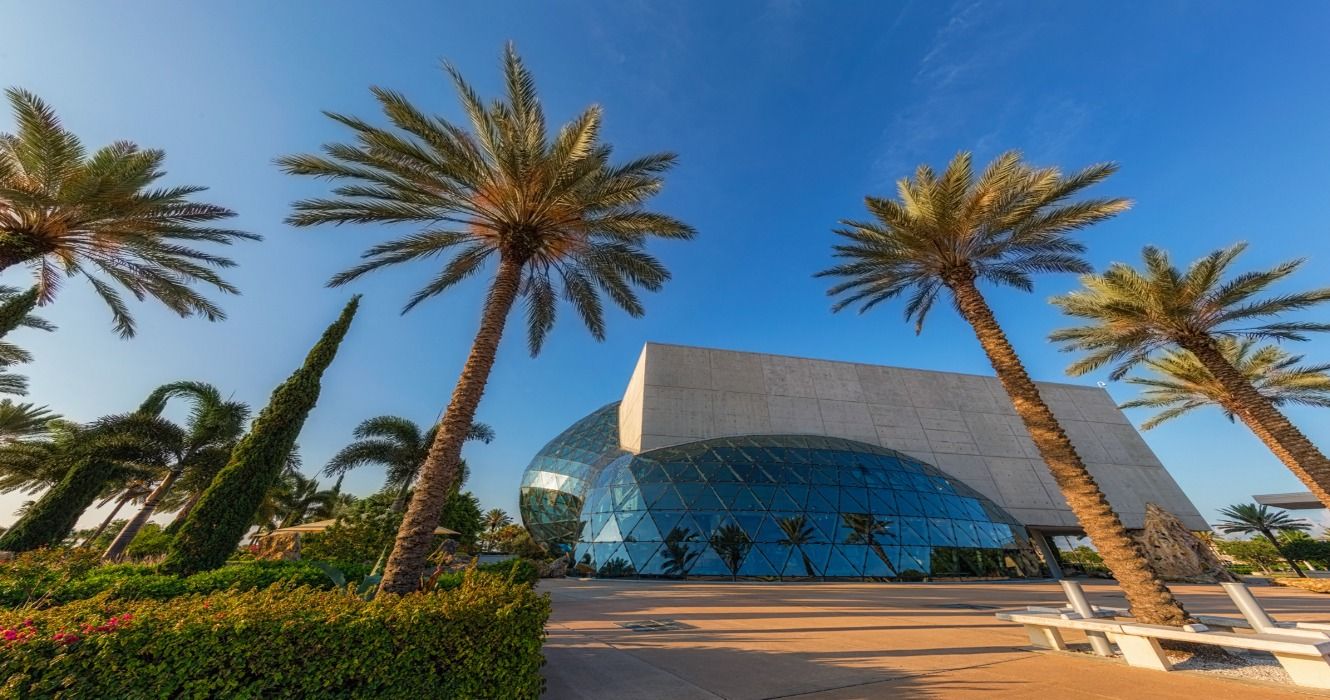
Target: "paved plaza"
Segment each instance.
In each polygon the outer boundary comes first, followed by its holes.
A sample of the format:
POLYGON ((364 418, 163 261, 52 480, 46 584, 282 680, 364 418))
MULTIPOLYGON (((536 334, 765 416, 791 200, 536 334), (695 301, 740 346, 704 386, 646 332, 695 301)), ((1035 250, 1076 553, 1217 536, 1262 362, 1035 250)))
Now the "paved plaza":
MULTIPOLYGON (((1317 692, 1186 672, 1163 673, 1129 667, 1118 661, 1031 650, 1021 627, 994 619, 997 610, 1064 603, 1060 588, 1053 582, 979 582, 924 584, 821 583, 735 583, 565 579, 543 581, 540 588, 552 594, 554 606, 546 652, 547 699, 589 699, 752 700, 774 698, 834 700, 895 697, 918 698, 1215 698, 1241 696, 1244 700, 1328 696, 1317 692)), ((1257 597, 1277 619, 1330 620, 1330 597, 1287 588, 1254 587, 1257 597)), ((1192 613, 1235 614, 1232 605, 1216 586, 1172 586, 1192 613)), ((1084 585, 1093 604, 1125 606, 1125 601, 1111 582, 1088 582, 1084 585)))

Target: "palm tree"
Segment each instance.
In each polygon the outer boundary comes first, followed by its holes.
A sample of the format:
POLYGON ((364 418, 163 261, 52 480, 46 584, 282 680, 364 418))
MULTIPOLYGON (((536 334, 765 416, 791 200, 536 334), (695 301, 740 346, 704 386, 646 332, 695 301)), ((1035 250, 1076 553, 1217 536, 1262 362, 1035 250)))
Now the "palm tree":
POLYGON ((804 550, 804 546, 812 541, 816 535, 815 531, 804 515, 800 515, 778 519, 777 524, 785 536, 777 543, 787 547, 797 548, 802 558, 806 574, 809 578, 816 578, 818 574, 811 560, 804 550))
POLYGON ((892 523, 887 521, 876 518, 866 513, 843 513, 842 518, 843 524, 852 531, 846 537, 846 544, 864 544, 883 562, 892 577, 898 576, 896 570, 882 545, 877 539, 879 535, 886 534, 892 523))
POLYGON ((1311 526, 1307 521, 1290 517, 1286 513, 1273 511, 1263 504, 1238 504, 1222 509, 1219 513, 1229 519, 1217 523, 1216 528, 1227 534, 1259 534, 1269 541, 1300 578, 1307 576, 1293 559, 1285 554, 1277 533, 1306 532, 1311 526))
POLYGON ((843 296, 832 308, 837 311, 859 303, 861 312, 908 293, 905 314, 918 332, 939 296, 949 293, 956 309, 971 326, 1013 405, 1082 528, 1090 536, 1126 595, 1136 617, 1154 624, 1183 624, 1187 619, 1184 609, 1152 571, 1030 377, 977 285, 981 282, 1030 292, 1034 274, 1049 272, 1086 272, 1091 268, 1082 256, 1085 247, 1069 235, 1128 209, 1128 200, 1113 198, 1070 199, 1116 172, 1113 164, 1094 165, 1065 177, 1057 168, 1036 168, 1025 163, 1017 151, 1001 154, 975 179, 969 153, 959 153, 940 176, 925 164, 898 183, 898 200, 869 196, 865 201, 873 221, 844 221, 837 233, 846 240, 835 248, 835 256, 846 261, 818 275, 842 278, 828 293, 843 296))
POLYGON ((495 508, 487 511, 484 517, 484 522, 485 528, 489 531, 496 531, 512 523, 512 518, 502 509, 495 508))
POLYGON ((22 263, 32 270, 43 304, 53 300, 63 277, 85 276, 112 311, 115 329, 123 337, 133 337, 136 325, 114 283, 120 285, 141 301, 150 295, 181 316, 201 315, 211 321, 226 318, 221 309, 189 286, 196 282, 208 284, 226 294, 237 290, 221 278, 214 269, 233 266, 232 260, 191 247, 198 243, 229 244, 236 240, 261 240, 258 235, 210 226, 210 222, 233 217, 234 213, 219 206, 191 201, 189 197, 206 189, 198 186, 153 187, 163 175, 164 152, 120 140, 89 155, 77 137, 62 126, 54 111, 34 94, 14 87, 6 91, 18 127, 15 134, 0 134, 0 271, 22 263))
POLYGON ((381 128, 351 116, 328 115, 358 134, 356 144, 328 144, 325 156, 297 155, 278 159, 285 172, 348 182, 334 189, 335 198, 300 200, 288 222, 298 226, 353 223, 411 224, 419 228, 414 234, 368 248, 362 263, 332 278, 331 285, 342 285, 383 267, 441 256, 456 250, 435 277, 408 300, 404 312, 496 263, 482 311, 480 325, 412 497, 381 585, 384 591, 403 593, 418 588, 442 509, 457 482, 461 450, 485 388, 510 311, 519 297, 527 301, 529 350, 536 355, 553 324, 559 295, 568 300, 596 339, 604 338, 603 294, 634 318, 645 313, 633 286, 656 292, 670 275, 643 247, 650 236, 683 239, 693 236, 692 228, 670 217, 642 208, 662 188, 662 174, 675 164, 673 154, 656 154, 613 165, 609 146, 599 141, 601 110, 593 105, 551 137, 531 76, 510 44, 503 59, 508 98, 486 105, 455 68, 448 68, 471 126, 471 131, 416 109, 402 94, 376 87, 372 89, 393 127, 381 128))
POLYGON ((101 523, 82 542, 80 546, 86 547, 99 538, 107 528, 115 519, 125 504, 141 502, 149 496, 153 490, 151 483, 142 479, 133 479, 122 488, 98 502, 97 507, 103 507, 114 500, 115 505, 101 523))
MULTIPOLYGON (((49 331, 54 330, 54 326, 45 320, 30 313, 38 302, 38 291, 36 287, 22 293, 12 287, 0 285, 0 337, 5 337, 13 330, 20 327, 26 327, 49 331)), ((31 354, 14 344, 0 339, 0 392, 25 396, 28 388, 27 377, 6 371, 8 366, 32 361, 31 354)))
POLYGON ((29 403, 16 403, 9 399, 0 400, 0 443, 7 443, 27 439, 41 438, 48 434, 48 424, 52 421, 61 419, 59 415, 53 413, 48 406, 39 406, 29 403))
POLYGON ((664 555, 663 559, 662 572, 665 576, 680 578, 684 577, 695 561, 702 553, 701 549, 689 546, 697 540, 697 535, 689 528, 682 528, 675 526, 665 536, 662 551, 664 555))
POLYGON ((1082 276, 1083 289, 1053 298, 1052 302, 1070 316, 1088 321, 1087 325, 1060 330, 1049 336, 1067 349, 1088 352, 1066 370, 1077 377, 1113 363, 1110 376, 1116 380, 1158 352, 1176 348, 1189 352, 1229 397, 1228 407, 1326 506, 1330 508, 1330 461, 1224 353, 1220 340, 1303 340, 1308 332, 1330 330, 1330 323, 1270 320, 1276 317, 1330 301, 1330 288, 1260 297, 1274 285, 1296 272, 1303 260, 1288 261, 1268 270, 1230 275, 1229 270, 1246 245, 1239 244, 1213 252, 1195 262, 1184 272, 1173 266, 1167 253, 1151 246, 1144 249, 1144 271, 1116 262, 1101 275, 1082 276))
MULTIPOLYGON (((378 464, 385 466, 386 476, 385 488, 396 490, 397 495, 391 507, 393 512, 403 512, 411 489, 437 436, 439 425, 422 432, 418 425, 408 419, 396 416, 378 416, 364 421, 357 426, 353 434, 356 440, 339 451, 324 468, 323 473, 327 476, 341 477, 349 471, 368 464, 378 464)), ((485 423, 473 422, 466 438, 489 444, 494 438, 494 430, 485 423)), ((458 486, 465 481, 464 477, 457 481, 458 486)))
POLYGON ((709 541, 713 549, 720 557, 733 577, 737 579, 737 572, 752 546, 751 539, 742 527, 734 523, 730 523, 718 528, 713 532, 709 541))
MULTIPOLYGON (((1145 431, 1204 406, 1220 406, 1230 421, 1235 420, 1235 402, 1209 371, 1188 351, 1173 348, 1143 362, 1155 375, 1150 377, 1127 377, 1127 383, 1145 387, 1139 398, 1121 404, 1121 408, 1156 408, 1165 409, 1140 425, 1145 431)), ((1277 406, 1289 404, 1330 408, 1330 364, 1302 365, 1303 356, 1293 355, 1274 345, 1258 345, 1255 339, 1219 338, 1218 343, 1221 353, 1257 391, 1277 406)))
POLYGON ((217 388, 205 382, 182 381, 161 386, 152 392, 135 413, 117 418, 119 429, 155 446, 164 474, 135 516, 128 521, 102 555, 106 561, 117 561, 175 484, 186 471, 195 470, 216 473, 229 460, 233 446, 243 433, 250 409, 244 403, 225 400, 217 388), (181 426, 160 416, 171 398, 185 398, 191 402, 191 410, 186 425, 181 426))
POLYGON ((274 529, 293 526, 305 522, 311 514, 329 506, 336 501, 340 490, 340 480, 333 489, 320 489, 318 482, 297 472, 289 472, 273 495, 277 508, 277 516, 274 529))

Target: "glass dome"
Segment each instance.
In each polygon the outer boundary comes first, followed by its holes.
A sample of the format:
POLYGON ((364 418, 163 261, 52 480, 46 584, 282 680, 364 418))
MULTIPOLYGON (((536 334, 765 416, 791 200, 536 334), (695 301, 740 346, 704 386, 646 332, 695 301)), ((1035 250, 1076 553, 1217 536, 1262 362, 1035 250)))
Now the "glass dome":
MULTIPOLYGON (((591 488, 577 493, 585 501, 574 556, 578 571, 599 576, 887 579, 1018 577, 1043 575, 1023 527, 991 501, 933 467, 893 450, 845 439, 814 436, 747 436, 704 440, 635 454, 603 451, 587 464, 606 459, 602 469, 581 471, 591 488)), ((561 525, 575 520, 571 507, 561 511, 561 525)), ((523 488, 523 513, 526 518, 527 488, 523 488)))
POLYGON ((582 528, 580 516, 586 491, 604 466, 625 452, 619 448, 618 419, 618 401, 599 409, 578 421, 548 443, 535 456, 524 473, 519 492, 519 510, 525 526, 535 539, 555 550, 566 551, 573 547, 582 528))

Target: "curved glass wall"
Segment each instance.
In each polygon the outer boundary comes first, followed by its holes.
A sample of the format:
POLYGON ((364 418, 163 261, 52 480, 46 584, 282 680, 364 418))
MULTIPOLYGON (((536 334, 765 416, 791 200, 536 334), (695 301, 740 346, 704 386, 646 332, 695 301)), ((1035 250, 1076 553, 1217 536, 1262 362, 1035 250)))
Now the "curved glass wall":
POLYGON ((631 455, 623 453, 599 471, 585 497, 584 522, 573 556, 581 573, 605 576, 893 579, 1041 576, 1040 566, 1022 526, 989 500, 931 466, 892 450, 844 439, 813 436, 748 436, 705 440, 631 455))
POLYGON ((567 551, 573 547, 582 528, 580 518, 586 492, 604 466, 625 452, 620 447, 618 428, 618 401, 601 408, 578 421, 548 443, 535 456, 524 473, 519 494, 519 510, 525 526, 535 539, 553 549, 567 551))

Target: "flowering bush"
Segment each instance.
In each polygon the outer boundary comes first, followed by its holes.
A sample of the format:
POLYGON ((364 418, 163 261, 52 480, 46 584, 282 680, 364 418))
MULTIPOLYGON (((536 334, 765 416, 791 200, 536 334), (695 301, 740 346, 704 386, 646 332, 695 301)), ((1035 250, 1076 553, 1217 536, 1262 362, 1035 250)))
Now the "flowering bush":
POLYGON ((214 697, 537 698, 541 691, 542 642, 550 607, 548 596, 494 574, 470 572, 460 586, 447 592, 380 597, 368 602, 346 592, 277 586, 261 591, 223 591, 208 596, 186 595, 163 601, 113 601, 104 595, 41 611, 0 611, 0 635, 6 638, 0 657, 0 696, 107 698, 214 697))

